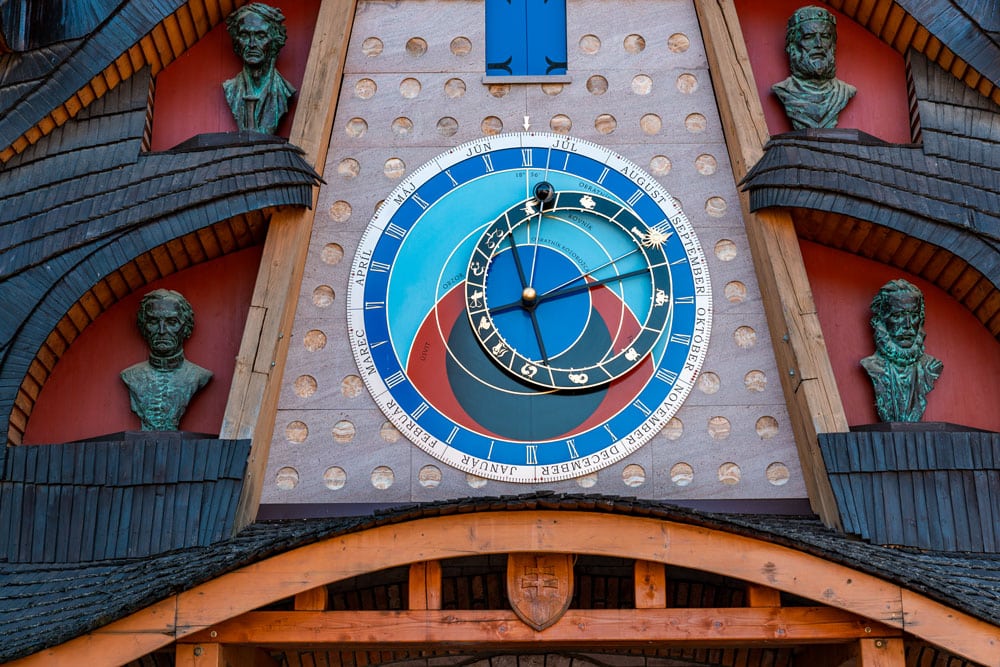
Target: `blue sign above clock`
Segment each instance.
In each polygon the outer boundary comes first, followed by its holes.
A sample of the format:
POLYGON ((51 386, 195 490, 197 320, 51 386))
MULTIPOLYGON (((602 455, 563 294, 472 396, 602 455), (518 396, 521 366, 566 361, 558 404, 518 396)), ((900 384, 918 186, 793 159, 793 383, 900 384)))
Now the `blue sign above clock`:
POLYGON ((518 133, 486 137, 451 149, 414 171, 383 203, 363 235, 353 264, 348 295, 348 318, 352 346, 363 380, 388 419, 418 447, 451 466, 487 478, 518 482, 546 482, 586 475, 614 463, 644 445, 675 414, 692 388, 707 351, 711 319, 711 292, 704 255, 692 227, 674 199, 646 172, 612 151, 584 140, 549 133, 518 133))

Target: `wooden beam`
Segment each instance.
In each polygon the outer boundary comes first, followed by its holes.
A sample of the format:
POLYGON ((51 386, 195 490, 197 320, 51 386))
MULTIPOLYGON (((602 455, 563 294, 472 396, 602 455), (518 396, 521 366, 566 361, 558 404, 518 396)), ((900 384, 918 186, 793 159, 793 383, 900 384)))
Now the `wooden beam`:
MULTIPOLYGON (((312 228, 318 192, 316 187, 312 207, 307 210, 290 210, 276 214, 271 220, 231 386, 220 434, 221 438, 252 438, 252 447, 243 489, 234 523, 234 534, 254 520, 258 509, 290 336, 312 228)), ((357 0, 322 0, 289 140, 304 150, 306 159, 321 175, 324 167, 357 0)))
POLYGON ((280 667, 280 663, 273 659, 265 650, 252 646, 235 646, 223 645, 213 640, 194 644, 181 643, 177 644, 175 652, 175 667, 280 667))
POLYGON ((328 608, 329 600, 329 594, 326 586, 319 586, 294 595, 294 609, 297 611, 324 611, 328 608))
POLYGON ((328 583, 413 562, 465 556, 517 552, 571 553, 645 560, 709 572, 766 586, 845 611, 906 632, 971 661, 994 665, 1000 650, 1000 628, 863 572, 763 540, 660 519, 585 512, 531 511, 505 512, 501 511, 435 517, 382 526, 322 540, 233 571, 75 639, 10 664, 18 666, 71 667, 82 664, 95 667, 128 663, 164 646, 271 603, 328 583))
MULTIPOLYGON (((793 222, 788 212, 770 210, 755 214, 750 212, 748 194, 740 192, 740 201, 783 388, 808 492, 813 509, 828 527, 840 528, 840 518, 818 444, 818 433, 848 431, 848 425, 823 337, 793 222)), ((763 154, 763 147, 769 137, 761 104, 733 0, 695 0, 735 179, 738 183, 763 154)))
POLYGON ((666 569, 665 564, 641 560, 635 560, 634 565, 634 590, 635 608, 643 609, 665 608, 667 604, 668 583, 666 576, 666 569))
POLYGON ((865 628, 886 636, 901 636, 901 631, 872 623, 852 614, 827 607, 790 607, 778 609, 724 608, 686 608, 631 610, 568 610, 558 622, 539 632, 521 622, 513 612, 502 610, 453 611, 250 612, 189 638, 195 641, 214 632, 220 642, 231 644, 257 643, 269 646, 383 648, 440 644, 475 644, 480 648, 509 648, 546 642, 549 646, 602 647, 654 642, 697 646, 802 644, 851 641, 869 636, 865 628))
POLYGON ((780 591, 770 587, 763 586, 752 584, 748 584, 746 588, 747 600, 747 605, 751 607, 781 607, 780 591))
POLYGON ((441 566, 440 561, 435 560, 410 564, 409 587, 408 593, 409 605, 410 610, 438 610, 442 609, 441 566))
POLYGON ((857 667, 906 667, 906 662, 903 638, 879 638, 866 638, 859 640, 857 667))

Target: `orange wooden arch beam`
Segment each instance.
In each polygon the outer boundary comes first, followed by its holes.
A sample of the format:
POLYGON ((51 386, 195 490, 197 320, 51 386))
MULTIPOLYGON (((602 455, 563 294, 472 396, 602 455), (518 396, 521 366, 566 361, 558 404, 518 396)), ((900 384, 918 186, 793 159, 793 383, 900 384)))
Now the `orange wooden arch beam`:
POLYGON ((977 663, 996 664, 1000 651, 1000 628, 871 575, 766 541, 717 530, 649 518, 583 512, 525 511, 521 512, 491 512, 421 519, 334 537, 281 554, 209 581, 86 635, 10 664, 20 666, 118 665, 140 657, 156 649, 270 603, 334 581, 415 562, 472 555, 511 552, 575 553, 645 560, 714 573, 770 587, 897 628, 977 663))

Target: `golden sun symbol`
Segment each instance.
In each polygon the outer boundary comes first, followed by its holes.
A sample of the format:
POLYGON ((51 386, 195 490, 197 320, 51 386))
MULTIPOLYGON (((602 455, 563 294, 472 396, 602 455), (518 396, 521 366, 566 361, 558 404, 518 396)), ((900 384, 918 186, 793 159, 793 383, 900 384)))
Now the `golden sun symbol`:
POLYGON ((642 246, 649 248, 659 248, 668 240, 671 235, 669 232, 663 232, 656 229, 651 229, 647 232, 642 234, 641 239, 642 246))

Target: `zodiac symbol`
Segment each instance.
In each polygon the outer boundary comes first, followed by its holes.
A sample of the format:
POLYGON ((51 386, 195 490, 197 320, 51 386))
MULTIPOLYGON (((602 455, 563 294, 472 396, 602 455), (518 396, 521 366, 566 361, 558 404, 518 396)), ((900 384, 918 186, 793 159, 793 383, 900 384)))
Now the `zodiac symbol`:
POLYGON ((470 265, 470 270, 475 277, 481 277, 485 271, 485 267, 482 266, 480 262, 476 261, 470 265))
POLYGON ((482 290, 477 290, 469 296, 470 306, 474 308, 479 308, 482 304, 482 299, 484 298, 484 294, 482 290))
POLYGON ((488 317, 484 315, 481 318, 478 325, 478 328, 483 331, 487 331, 491 329, 491 323, 488 317))
POLYGON ((655 296, 655 302, 656 306, 662 306, 669 300, 664 290, 657 288, 655 296))
POLYGON ((522 366, 520 373, 524 376, 528 378, 533 378, 537 374, 538 370, 536 366, 527 363, 522 366))
POLYGON ((640 356, 634 348, 635 347, 631 347, 627 349, 624 355, 627 360, 631 362, 636 360, 640 356))
POLYGON ((672 236, 673 232, 667 232, 661 231, 655 228, 651 228, 648 232, 643 232, 637 228, 633 227, 631 231, 638 236, 643 247, 652 248, 659 248, 672 236))
POLYGON ((580 200, 580 205, 588 210, 592 210, 596 205, 596 203, 590 195, 584 195, 580 200))
POLYGON ((587 373, 581 373, 577 374, 571 373, 568 376, 569 380, 574 383, 579 385, 586 384, 589 379, 587 373))
POLYGON ((502 341, 495 344, 491 349, 492 354, 496 357, 501 357, 507 354, 508 350, 502 341))
POLYGON ((535 208, 535 199, 526 201, 523 209, 524 213, 529 217, 535 215, 537 212, 535 208))

